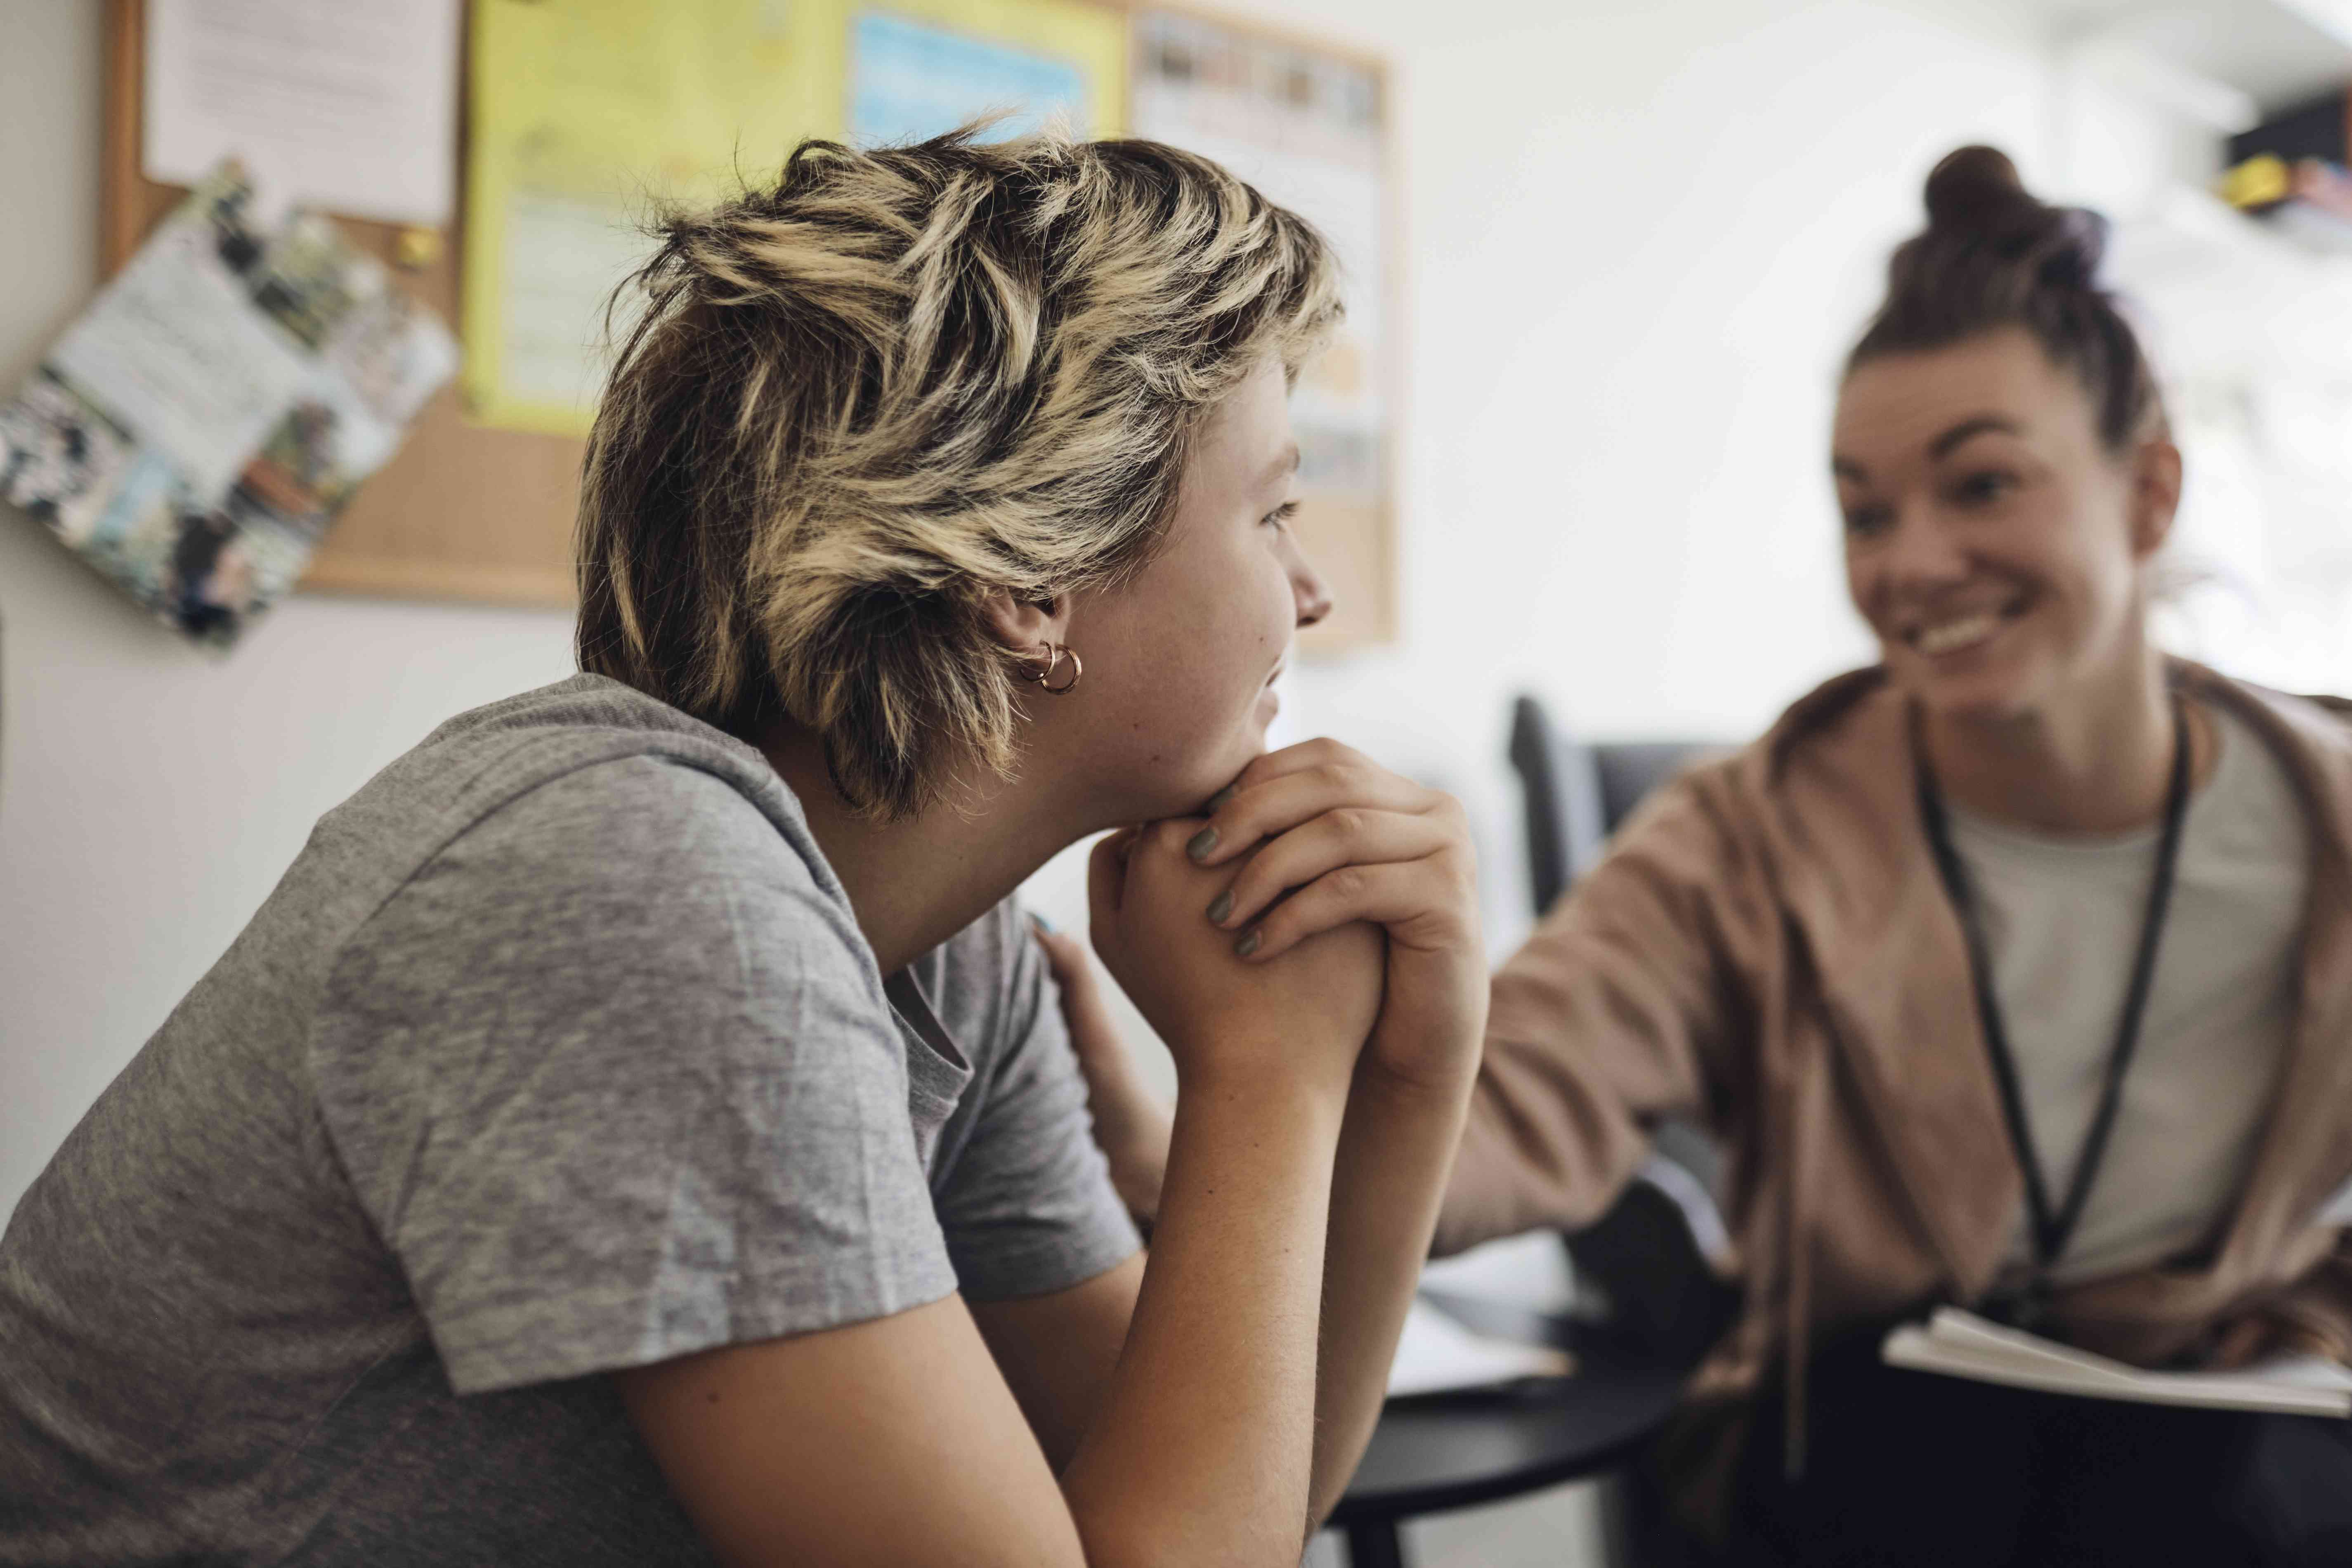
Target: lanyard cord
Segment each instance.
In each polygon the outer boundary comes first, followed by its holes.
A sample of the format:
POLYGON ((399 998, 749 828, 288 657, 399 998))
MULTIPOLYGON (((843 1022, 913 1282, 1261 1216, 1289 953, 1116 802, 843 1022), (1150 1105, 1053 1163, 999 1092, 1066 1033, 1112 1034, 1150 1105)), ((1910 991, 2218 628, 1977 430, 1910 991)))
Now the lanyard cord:
POLYGON ((1952 844, 1945 805, 1922 744, 1917 745, 1920 811, 1936 860, 1963 927, 1984 1037, 1998 1083, 2013 1149, 2024 1176, 2038 1277, 2044 1277, 2063 1252, 2080 1221, 2120 1109, 2124 1082, 2136 1050, 2176 876, 2178 854, 2189 792, 2190 758, 2185 706, 2177 692, 2173 697, 2174 752, 2154 879, 2116 1037, 2107 1063, 2101 1099, 2071 1177, 2063 1206, 2053 1212, 2041 1163, 2035 1152, 2020 1078, 1994 984, 1993 970, 1982 920, 1965 866, 1952 844))

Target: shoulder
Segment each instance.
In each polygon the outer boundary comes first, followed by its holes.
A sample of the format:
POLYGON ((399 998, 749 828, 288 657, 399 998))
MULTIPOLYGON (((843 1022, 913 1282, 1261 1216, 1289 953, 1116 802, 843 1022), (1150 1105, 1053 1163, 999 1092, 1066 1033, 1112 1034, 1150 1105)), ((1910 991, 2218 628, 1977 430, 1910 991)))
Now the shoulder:
POLYGON ((1877 667, 1835 676, 1791 703, 1759 738, 1696 760, 1657 789, 1628 825, 1628 833, 1707 839, 1727 848, 1781 829, 1790 815, 1817 811, 1823 799, 1858 801, 1884 795, 1892 773, 1908 773, 1903 700, 1877 667))
POLYGON ((528 985, 536 995, 560 1000, 567 986, 593 989, 621 968, 659 993, 740 997, 807 983, 821 973, 870 1001, 879 984, 844 891, 813 840, 792 794, 755 751, 623 689, 581 691, 571 682, 453 721, 361 793, 327 833, 369 844, 352 861, 372 860, 381 876, 335 957, 333 992, 341 1000, 417 984, 485 983, 528 985))
POLYGON ((2228 676, 2189 660, 2175 660, 2173 668, 2183 688, 2256 731, 2272 746, 2312 752, 2315 757, 2336 762, 2352 758, 2352 700, 2330 694, 2294 694, 2228 676))
POLYGON ((683 713, 601 677, 583 676, 457 716, 386 769, 321 823, 311 849, 375 871, 379 904, 422 882, 472 882, 484 896, 530 899, 576 887, 712 887, 743 881, 791 884, 845 902, 807 829, 796 799, 756 750, 683 713))
POLYGON ((2174 668, 2183 688, 2243 728, 2262 742, 2326 841, 2352 850, 2352 703, 2340 697, 2294 695, 2231 678, 2188 661, 2176 661, 2174 668))

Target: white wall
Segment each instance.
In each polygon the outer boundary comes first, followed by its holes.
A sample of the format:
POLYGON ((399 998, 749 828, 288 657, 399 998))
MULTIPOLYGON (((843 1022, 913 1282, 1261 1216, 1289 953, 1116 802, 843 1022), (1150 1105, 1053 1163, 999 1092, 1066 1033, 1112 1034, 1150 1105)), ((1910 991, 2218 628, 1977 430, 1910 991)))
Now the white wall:
POLYGON ((1303 713, 1331 730, 1369 738, 1392 764, 1452 783, 1489 826, 1490 929, 1507 943, 1523 925, 1524 875, 1502 749, 1508 694, 1535 690, 1564 722, 1601 736, 1746 737, 1813 681, 1868 656, 1843 595, 1825 459, 1835 365, 1873 301, 1889 245, 1917 226, 1920 180, 1938 155, 1969 139, 2009 147, 2032 180, 2046 162, 2047 56, 2038 11, 2018 3, 1682 0, 1645 5, 1288 5, 1283 7, 1321 26, 1377 15, 1402 67, 1413 295, 1403 645, 1391 655, 1302 675, 1303 713))
MULTIPOLYGON (((296 598, 281 606, 226 661, 187 648, 56 544, 41 526, 0 505, 0 1213, 6 1213, 82 1111, 250 916, 321 814, 451 711, 563 676, 571 668, 566 616, 296 598)), ((92 288, 97 235, 101 6, 93 0, 8 0, 0 58, 0 386, 13 387, 92 288)))
MULTIPOLYGON (((1489 859, 1490 936, 1507 942, 1524 922, 1516 817, 1501 758, 1505 706, 1515 689, 1542 691, 1565 721, 1597 734, 1746 735, 1810 682, 1864 653, 1840 590, 1823 450, 1834 363, 1868 304, 1885 247, 1913 225, 1923 171, 1958 141, 1989 137, 2043 170, 2051 111, 2042 23, 2030 0, 1226 0, 1233 6, 1383 49, 1396 63, 1410 252, 1402 646, 1295 677, 1297 717, 1465 795, 1478 814, 1489 859)), ((248 918, 319 815, 449 712, 561 676, 571 667, 562 616, 298 597, 276 610, 225 663, 180 647, 22 517, 0 507, 0 1206, 4 1215, 85 1107, 248 918)), ((9 0, 0 61, 0 385, 12 385, 86 297, 94 269, 100 61, 96 0, 9 0)), ((1559 1498, 1416 1527, 1424 1565, 1557 1562, 1582 1515, 1559 1498)), ((1067 863, 1045 879, 1048 909, 1082 910, 1067 863)))
MULTIPOLYGON (((1505 702, 1521 686, 1546 693, 1565 720, 1599 734, 1742 734, 1864 648, 1840 593, 1822 451, 1834 361, 1867 304, 1886 245, 1912 226, 1925 167, 1961 139, 1999 140, 2034 174, 2043 163, 2050 100, 2040 16, 2026 0, 1657 0, 1568 5, 1521 0, 1259 0, 1265 16, 1379 47, 1396 61, 1409 250, 1402 645, 1297 676, 1301 717, 1472 799, 1491 850, 1496 936, 1515 930, 1522 885, 1501 748, 1505 702)), ((0 510, 0 1213, 5 1210, 90 1100, 248 917, 320 814, 447 713, 567 670, 566 625, 555 616, 299 598, 280 607, 225 662, 181 647, 18 514, 0 510)), ((0 65, 0 384, 12 384, 86 296, 94 271, 100 8, 89 0, 13 0, 0 65)))

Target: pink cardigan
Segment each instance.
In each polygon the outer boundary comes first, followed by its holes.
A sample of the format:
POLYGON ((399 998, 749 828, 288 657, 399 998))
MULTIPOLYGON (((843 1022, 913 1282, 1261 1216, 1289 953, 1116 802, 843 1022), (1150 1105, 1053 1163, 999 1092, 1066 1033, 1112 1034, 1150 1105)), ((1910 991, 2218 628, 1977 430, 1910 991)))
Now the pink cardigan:
MULTIPOLYGON (((1484 1065, 1439 1228, 1439 1251, 1537 1227, 1575 1227, 1603 1213, 1643 1159, 1653 1118, 1685 1111, 1708 1120, 1727 1145, 1728 1223, 1740 1258, 1744 1313, 1689 1384, 1694 1416, 1727 1438, 1758 1379, 1777 1358, 1790 1368, 1790 1454, 1801 1455, 1803 1352, 1816 1335, 1988 1289, 1998 1272, 2023 1194, 1978 1020, 1963 939, 1919 825, 1905 698, 1875 668, 1837 678, 1792 706, 1761 740, 1662 788, 1496 978, 1484 1065)), ((2316 1212, 2352 1174, 2352 704, 2282 696, 2182 663, 2174 674, 2195 697, 2238 716, 2275 750, 2311 813, 2315 862, 2304 929, 2298 1017, 2280 1094, 2245 1189, 2210 1259, 2095 1281, 2060 1294, 2052 1331, 2090 1349, 2147 1364, 2197 1352, 2234 1317, 2266 1310, 2318 1331, 2352 1357, 2352 1247, 2316 1212)), ((1720 1469, 1694 1451, 1689 1480, 1720 1469)))

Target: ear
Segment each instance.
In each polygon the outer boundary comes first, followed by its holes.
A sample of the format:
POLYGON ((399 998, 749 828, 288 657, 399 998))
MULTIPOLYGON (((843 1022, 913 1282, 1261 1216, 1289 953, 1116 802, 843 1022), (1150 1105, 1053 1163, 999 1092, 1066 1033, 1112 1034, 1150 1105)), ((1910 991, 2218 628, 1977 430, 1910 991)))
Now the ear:
POLYGON ((2179 447, 2168 438, 2158 437, 2142 442, 2134 454, 2130 510, 2132 545, 2135 558, 2144 562, 2155 555, 2169 537, 2179 504, 2183 482, 2183 460, 2179 447))
POLYGON ((1069 620, 1069 596, 1058 595, 1041 600, 1021 600, 1003 588, 991 589, 983 602, 983 613, 993 636, 1009 652, 1043 657, 1045 644, 1063 642, 1069 620))

